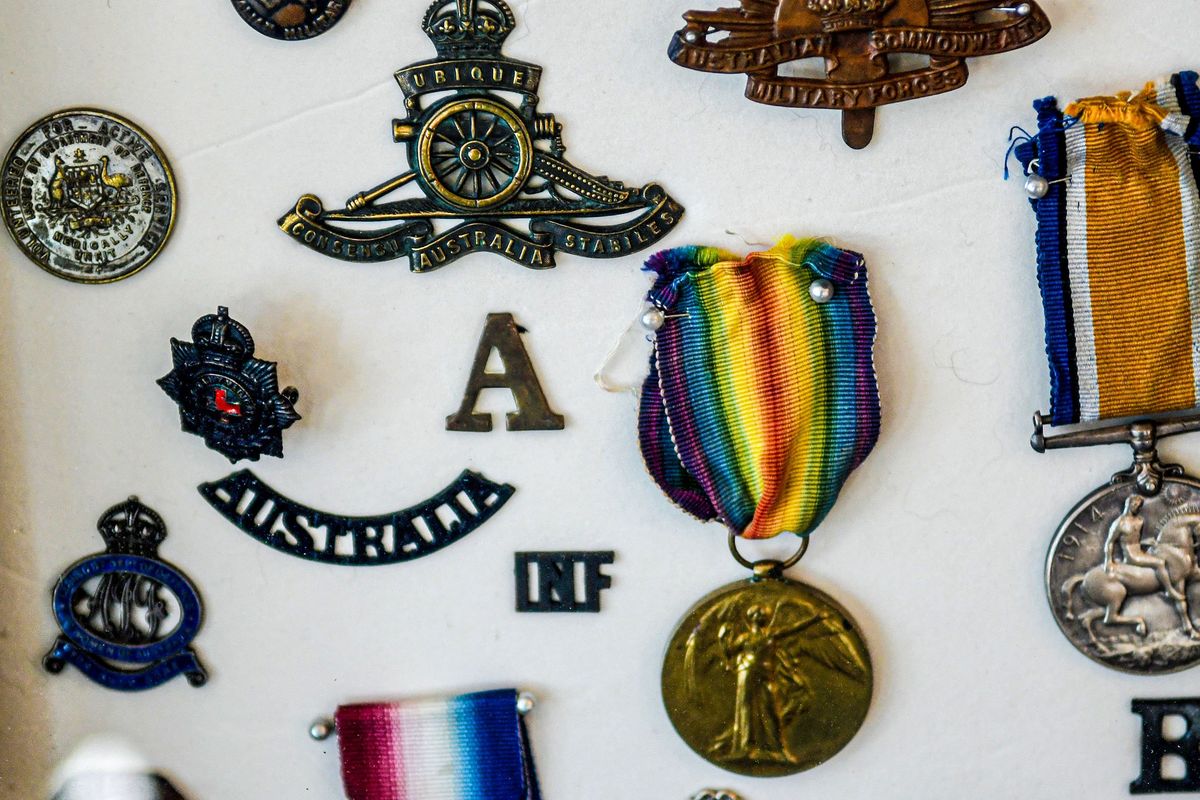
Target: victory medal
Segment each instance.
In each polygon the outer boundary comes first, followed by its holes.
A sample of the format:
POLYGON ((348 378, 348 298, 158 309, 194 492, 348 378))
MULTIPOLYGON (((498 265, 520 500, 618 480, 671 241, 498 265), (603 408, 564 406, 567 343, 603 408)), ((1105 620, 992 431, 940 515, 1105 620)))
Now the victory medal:
POLYGON ((824 592, 783 576, 808 551, 809 537, 830 510, 845 479, 869 454, 879 433, 879 405, 872 359, 875 326, 862 256, 818 242, 787 239, 770 251, 741 258, 710 248, 688 247, 657 254, 646 267, 658 274, 642 322, 655 333, 655 347, 641 395, 639 425, 641 449, 649 472, 668 496, 691 516, 726 523, 733 558, 754 573, 750 579, 721 588, 692 607, 669 642, 662 672, 662 694, 667 713, 680 736, 698 755, 731 772, 763 777, 788 775, 824 763, 848 743, 865 720, 872 693, 872 667, 865 641, 848 612, 824 592), (765 539, 782 533, 802 536, 797 553, 786 561, 748 561, 737 551, 737 538, 765 539))
POLYGON ((23 252, 40 267, 61 278, 82 283, 107 283, 131 276, 149 264, 162 250, 174 226, 177 199, 174 178, 165 156, 147 134, 131 122, 108 112, 84 109, 59 112, 35 123, 18 138, 5 159, 2 175, 3 215, 6 227, 23 252))
POLYGON ((1141 93, 1084 99, 1061 111, 1053 97, 1038 101, 1038 134, 1015 147, 1028 175, 1025 184, 1038 218, 1038 277, 1042 292, 1051 380, 1051 412, 1035 415, 1034 450, 1125 442, 1133 448, 1133 464, 1080 501, 1060 525, 1050 548, 1045 574, 1049 604, 1061 630, 1076 648, 1104 666, 1141 674, 1172 672, 1200 662, 1200 635, 1193 609, 1200 598, 1197 546, 1200 542, 1200 484, 1179 466, 1160 463, 1156 449, 1159 438, 1200 429, 1200 354, 1195 254, 1200 251, 1199 128, 1200 94, 1196 73, 1181 73, 1148 85, 1141 93), (1066 433, 1046 434, 1048 426, 1080 426, 1066 433))

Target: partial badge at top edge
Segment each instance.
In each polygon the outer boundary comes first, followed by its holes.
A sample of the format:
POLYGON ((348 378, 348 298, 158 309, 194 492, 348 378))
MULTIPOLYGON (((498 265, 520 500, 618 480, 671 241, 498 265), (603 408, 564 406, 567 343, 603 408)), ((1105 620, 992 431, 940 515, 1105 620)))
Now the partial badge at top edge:
POLYGON ((8 152, 0 175, 4 224, 22 251, 38 266, 60 278, 81 283, 106 283, 124 279, 140 271, 158 256, 172 232, 176 216, 177 196, 173 174, 165 155, 149 135, 132 122, 109 112, 91 109, 69 109, 44 117, 21 134, 8 152))
POLYGON ((349 261, 376 262, 409 256, 412 271, 427 272, 474 252, 491 252, 533 269, 554 267, 556 249, 591 258, 615 258, 653 245, 677 225, 684 209, 654 182, 637 189, 584 171, 566 160, 561 126, 553 115, 540 113, 537 106, 541 67, 503 56, 500 49, 517 22, 504 0, 436 0, 425 15, 423 27, 437 49, 437 58, 402 68, 395 76, 405 96, 405 115, 391 124, 394 141, 405 144, 409 169, 349 198, 344 209, 328 210, 315 195, 304 195, 279 221, 280 227, 297 241, 325 255, 349 261), (386 196, 412 184, 421 195, 382 203, 386 196), (577 219, 618 218, 613 225, 588 225, 577 219), (434 225, 439 220, 457 220, 457 225, 439 232, 434 225), (527 225, 523 231, 506 224, 518 219, 527 225))
POLYGON ((232 4, 244 21, 261 34, 278 40, 293 41, 310 39, 327 31, 340 21, 351 4, 351 0, 232 0, 232 4))

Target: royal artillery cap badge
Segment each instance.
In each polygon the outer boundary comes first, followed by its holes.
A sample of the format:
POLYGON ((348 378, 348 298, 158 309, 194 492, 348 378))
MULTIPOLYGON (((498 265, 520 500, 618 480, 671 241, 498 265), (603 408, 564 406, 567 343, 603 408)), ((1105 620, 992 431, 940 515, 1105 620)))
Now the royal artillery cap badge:
POLYGON ((757 102, 784 107, 834 109, 843 111, 843 138, 848 145, 859 150, 872 141, 875 107, 950 91, 961 87, 969 77, 965 58, 1003 53, 1033 43, 1050 32, 1050 21, 1036 3, 993 0, 741 0, 741 7, 685 13, 686 26, 674 36, 668 53, 673 61, 688 68, 714 73, 747 73, 747 97, 757 102), (782 65, 811 58, 824 58, 826 78, 820 79, 781 74, 782 65), (889 57, 904 54, 928 57, 928 65, 893 73, 889 57))
POLYGON ((105 552, 84 558, 71 566, 60 578, 53 592, 53 610, 62 633, 42 662, 45 670, 58 674, 68 662, 101 686, 124 691, 151 689, 183 673, 192 686, 203 686, 208 675, 190 646, 202 623, 202 605, 197 591, 181 571, 158 558, 158 548, 168 533, 160 515, 132 497, 106 511, 97 524, 106 545, 105 552))
POLYGON ((255 345, 248 328, 229 317, 227 308, 219 307, 217 314, 203 316, 193 325, 191 343, 171 339, 173 370, 158 381, 159 386, 179 405, 182 430, 203 437, 207 445, 235 462, 243 459, 258 460, 263 454, 282 458, 282 431, 300 419, 293 406, 300 394, 292 386, 279 391, 276 363, 254 358, 255 345))
POLYGON ((684 209, 653 182, 639 189, 587 173, 566 160, 561 124, 537 109, 541 67, 504 57, 500 48, 515 26, 515 17, 503 0, 437 0, 426 13, 424 27, 439 56, 399 70, 395 76, 405 96, 405 117, 393 121, 393 138, 406 145, 409 170, 351 198, 344 209, 328 212, 317 197, 306 194, 278 223, 287 234, 320 253, 348 261, 384 261, 408 255, 413 272, 430 271, 473 252, 494 252, 532 269, 552 268, 556 249, 592 258, 616 257, 654 245, 679 221, 684 209), (412 183, 423 195, 383 203, 379 200, 412 183), (577 220, 600 217, 624 217, 618 225, 590 226, 577 220), (457 225, 440 233, 434 228, 436 220, 460 220, 457 225), (504 222, 527 219, 527 231, 518 231, 504 222), (519 106, 500 94, 520 96, 519 106))

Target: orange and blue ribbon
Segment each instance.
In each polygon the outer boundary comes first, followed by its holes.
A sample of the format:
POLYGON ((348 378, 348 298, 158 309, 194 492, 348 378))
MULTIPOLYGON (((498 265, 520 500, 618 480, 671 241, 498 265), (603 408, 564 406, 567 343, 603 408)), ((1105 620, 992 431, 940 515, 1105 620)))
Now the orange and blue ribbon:
POLYGON ((666 313, 666 323, 657 331, 650 369, 642 391, 639 424, 641 448, 648 470, 666 494, 688 513, 705 520, 718 519, 745 538, 766 538, 787 532, 805 536, 817 527, 831 508, 846 478, 869 454, 879 435, 880 413, 873 359, 875 319, 867 288, 866 269, 861 255, 817 241, 786 239, 771 250, 742 258, 710 247, 686 247, 660 252, 645 267, 658 275, 647 299, 666 313), (809 292, 815 280, 833 283, 832 299, 820 304, 809 292))
POLYGON ((1141 92, 1083 99, 1061 110, 1053 96, 1036 102, 1039 132, 1034 139, 1016 148, 1020 161, 1050 181, 1050 192, 1033 202, 1037 217, 1038 277, 1043 299, 1051 388, 1051 423, 1057 425, 1192 408, 1200 404, 1200 129, 1200 93, 1195 72, 1183 72, 1147 85, 1141 92))

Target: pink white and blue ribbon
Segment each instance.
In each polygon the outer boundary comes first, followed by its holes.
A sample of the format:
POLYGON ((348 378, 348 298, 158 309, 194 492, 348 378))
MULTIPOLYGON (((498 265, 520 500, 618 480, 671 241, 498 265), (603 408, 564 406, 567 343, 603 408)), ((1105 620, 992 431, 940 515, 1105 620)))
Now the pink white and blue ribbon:
POLYGON ((525 726, 517 707, 517 691, 506 689, 451 697, 341 706, 335 719, 341 755, 344 789, 349 800, 541 800, 525 726))

